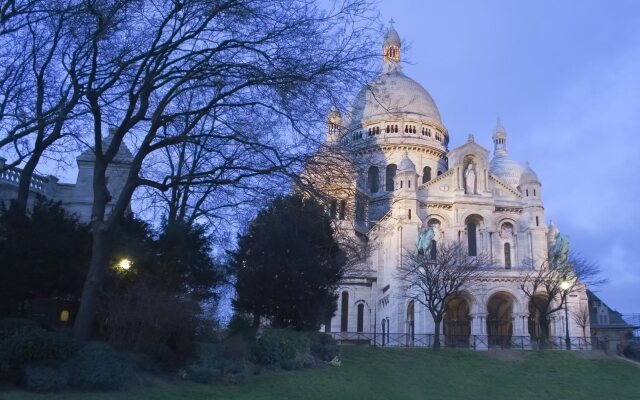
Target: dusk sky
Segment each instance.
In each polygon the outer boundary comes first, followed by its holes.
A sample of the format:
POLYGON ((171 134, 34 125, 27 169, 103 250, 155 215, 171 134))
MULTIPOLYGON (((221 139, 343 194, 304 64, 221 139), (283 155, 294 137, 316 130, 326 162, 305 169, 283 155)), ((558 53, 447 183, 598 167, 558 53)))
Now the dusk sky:
POLYGON ((381 18, 386 21, 392 18, 403 41, 404 72, 423 85, 435 100, 451 139, 450 148, 458 147, 471 132, 482 146, 492 150, 491 135, 498 115, 509 134, 508 149, 512 157, 523 164, 528 160, 541 181, 547 224, 552 218, 563 235, 569 235, 572 248, 599 265, 609 282, 595 291, 609 306, 625 313, 640 313, 640 233, 640 162, 639 158, 640 130, 640 1, 484 1, 431 1, 383 0, 380 4, 381 18))

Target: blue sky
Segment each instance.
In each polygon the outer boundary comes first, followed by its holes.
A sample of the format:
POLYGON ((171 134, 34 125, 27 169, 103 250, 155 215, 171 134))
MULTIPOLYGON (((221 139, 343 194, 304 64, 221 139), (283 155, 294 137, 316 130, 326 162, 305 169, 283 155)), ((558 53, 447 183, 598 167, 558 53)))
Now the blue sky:
POLYGON ((492 149, 491 136, 498 115, 509 133, 508 148, 511 156, 523 164, 528 160, 541 180, 547 223, 552 218, 562 233, 570 237, 572 248, 601 266, 608 283, 596 290, 606 303, 624 313, 640 312, 640 205, 640 1, 585 1, 569 0, 559 1, 435 1, 383 0, 379 3, 382 20, 393 18, 403 42, 404 72, 425 86, 435 100, 451 138, 450 149, 462 144, 470 132, 485 148, 492 149))

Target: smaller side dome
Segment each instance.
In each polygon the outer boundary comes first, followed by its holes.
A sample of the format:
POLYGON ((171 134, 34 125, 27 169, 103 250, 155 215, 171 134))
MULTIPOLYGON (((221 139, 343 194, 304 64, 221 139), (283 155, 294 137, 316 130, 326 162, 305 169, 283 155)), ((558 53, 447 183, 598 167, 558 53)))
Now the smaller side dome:
POLYGON ((532 183, 536 184, 540 184, 539 180, 536 174, 531 168, 528 162, 527 162, 525 167, 520 177, 519 184, 520 185, 528 184, 532 183))
POLYGON ((398 172, 416 172, 416 168, 415 165, 408 156, 407 152, 403 153, 403 157, 398 165, 398 172))

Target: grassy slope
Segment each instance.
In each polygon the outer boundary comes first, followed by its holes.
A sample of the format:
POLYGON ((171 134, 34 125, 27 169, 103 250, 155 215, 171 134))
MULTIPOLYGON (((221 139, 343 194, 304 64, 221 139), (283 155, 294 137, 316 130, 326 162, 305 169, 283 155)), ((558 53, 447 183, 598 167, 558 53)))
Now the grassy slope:
POLYGON ((333 400, 346 399, 492 399, 533 399, 560 398, 564 400, 581 399, 640 399, 640 368, 616 359, 559 352, 547 352, 542 355, 534 352, 500 352, 496 353, 446 350, 436 352, 419 349, 378 349, 356 347, 343 349, 343 366, 339 368, 327 368, 294 372, 271 373, 258 376, 248 386, 232 387, 208 386, 189 384, 161 384, 151 389, 117 393, 86 393, 50 395, 37 395, 20 392, 0 393, 0 400, 37 400, 67 399, 71 400, 100 399, 105 400, 144 399, 157 400, 180 399, 198 400, 203 399, 329 399, 333 400))

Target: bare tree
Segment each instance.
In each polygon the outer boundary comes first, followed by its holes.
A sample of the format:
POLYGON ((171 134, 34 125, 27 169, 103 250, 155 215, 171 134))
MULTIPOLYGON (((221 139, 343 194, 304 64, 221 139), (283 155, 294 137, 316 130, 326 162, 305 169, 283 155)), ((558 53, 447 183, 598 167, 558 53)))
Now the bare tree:
MULTIPOLYGON (((549 252, 549 256, 537 266, 531 264, 529 270, 521 281, 520 287, 529 300, 529 304, 535 311, 535 317, 540 329, 540 336, 538 340, 539 349, 544 350, 549 334, 550 319, 551 315, 563 309, 570 294, 582 289, 585 285, 594 286, 605 282, 599 278, 600 271, 599 267, 569 250, 567 241, 565 247, 555 246, 549 252)), ((567 240, 563 238, 558 240, 567 240)))
POLYGON ((29 2, 16 2, 6 5, 5 11, 11 15, 12 29, 0 36, 0 132, 0 150, 11 158, 3 169, 8 169, 24 163, 19 172, 17 199, 16 203, 21 212, 26 212, 32 178, 38 165, 47 152, 49 157, 62 155, 63 139, 73 130, 72 126, 77 116, 79 102, 82 96, 81 88, 70 73, 69 66, 82 64, 85 55, 76 51, 71 39, 73 32, 68 23, 76 9, 71 1, 29 2))
POLYGON ((165 2, 139 0, 83 1, 83 11, 76 20, 75 30, 91 60, 77 75, 85 93, 83 102, 91 116, 90 123, 94 144, 92 229, 93 239, 92 258, 75 326, 75 337, 81 340, 89 337, 98 293, 107 267, 108 234, 127 208, 134 192, 143 185, 162 192, 185 186, 211 186, 217 188, 259 184, 261 177, 276 174, 291 175, 300 171, 303 160, 299 155, 307 143, 306 138, 317 135, 316 116, 319 104, 331 98, 369 68, 372 55, 369 39, 370 6, 365 0, 338 1, 328 10, 322 10, 311 0, 197 0, 165 2), (169 169, 165 174, 149 173, 147 167, 157 165, 154 155, 186 143, 206 152, 206 163, 194 171, 173 175, 169 169), (109 193, 106 170, 115 160, 124 143, 132 145, 133 161, 119 193, 109 193), (106 141, 103 134, 105 124, 114 130, 106 141), (113 195, 113 205, 109 214, 106 207, 113 195))
POLYGON ((415 251, 407 252, 395 275, 400 284, 400 296, 414 300, 425 306, 432 316, 435 325, 434 338, 434 349, 440 348, 440 327, 445 313, 447 301, 479 281, 489 270, 491 264, 489 255, 481 253, 476 256, 470 256, 467 248, 459 242, 446 242, 439 243, 434 257, 432 251, 419 252, 415 251))
POLYGON ((590 324, 590 315, 588 307, 582 304, 577 311, 572 311, 572 317, 574 321, 582 330, 583 336, 582 334, 583 339, 586 339, 586 329, 590 324))

